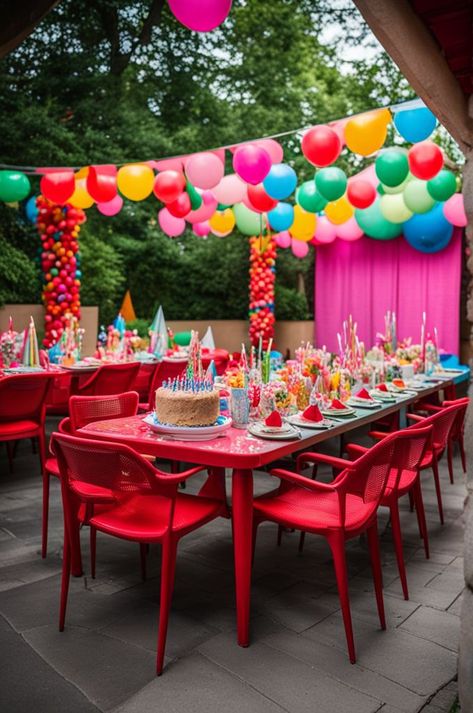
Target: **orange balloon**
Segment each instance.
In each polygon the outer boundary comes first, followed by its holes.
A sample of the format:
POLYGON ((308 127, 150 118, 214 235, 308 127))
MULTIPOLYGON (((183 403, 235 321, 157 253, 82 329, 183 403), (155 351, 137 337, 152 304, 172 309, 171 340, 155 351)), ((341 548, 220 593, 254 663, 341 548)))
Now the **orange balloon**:
POLYGON ((336 225, 340 225, 350 219, 354 213, 354 209, 347 199, 345 195, 337 200, 329 203, 325 206, 324 211, 326 216, 330 222, 336 225))
POLYGON ((387 128, 392 119, 389 109, 380 109, 355 116, 347 122, 344 133, 346 145, 352 152, 367 156, 375 152, 381 148, 385 141, 387 133, 387 128))

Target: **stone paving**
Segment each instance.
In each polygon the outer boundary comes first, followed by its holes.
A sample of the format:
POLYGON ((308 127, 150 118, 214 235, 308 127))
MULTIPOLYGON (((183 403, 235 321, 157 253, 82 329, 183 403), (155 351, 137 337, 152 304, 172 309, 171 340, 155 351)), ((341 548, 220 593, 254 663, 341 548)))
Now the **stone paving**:
MULTIPOLYGON (((138 546, 99 535, 97 546, 97 578, 72 579, 65 632, 57 632, 61 558, 62 519, 58 482, 51 485, 50 538, 47 560, 40 560, 41 483, 37 458, 26 441, 19 445, 13 474, 8 473, 5 449, 0 449, 0 711, 7 713, 38 713, 112 711, 119 713, 187 712, 224 713, 301 713, 319 711, 334 713, 435 713, 448 712, 456 696, 457 650, 461 596, 464 585, 462 553, 462 514, 465 489, 459 461, 455 459, 456 484, 449 485, 445 462, 441 466, 446 525, 439 525, 432 477, 427 473, 422 476, 432 557, 425 559, 416 521, 406 501, 400 505, 411 600, 403 600, 393 550, 387 509, 379 512, 388 631, 379 630, 366 545, 363 539, 350 542, 347 548, 351 599, 358 663, 350 666, 329 550, 322 539, 307 535, 304 553, 297 554, 298 533, 284 533, 282 547, 277 547, 275 526, 267 523, 259 528, 253 574, 251 644, 247 650, 236 646, 231 529, 228 520, 219 520, 180 541, 175 591, 168 635, 166 668, 161 678, 154 676, 159 584, 159 547, 150 548, 148 581, 141 582, 138 546)), ((275 481, 262 472, 255 477, 257 493, 271 488, 275 481)), ((87 571, 87 528, 82 531, 85 567, 87 571)), ((198 489, 197 481, 188 490, 198 489)))

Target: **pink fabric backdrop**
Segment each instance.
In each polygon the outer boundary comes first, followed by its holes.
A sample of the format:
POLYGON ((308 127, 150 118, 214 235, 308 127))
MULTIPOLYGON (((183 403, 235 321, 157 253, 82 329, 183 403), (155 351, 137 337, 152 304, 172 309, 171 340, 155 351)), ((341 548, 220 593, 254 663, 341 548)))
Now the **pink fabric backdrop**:
POLYGON ((315 284, 315 333, 317 346, 326 345, 329 350, 338 351, 336 333, 342 330, 342 322, 351 313, 358 324, 358 335, 368 348, 374 344, 376 333, 384 331, 384 315, 388 309, 396 311, 398 326, 398 338, 412 337, 414 343, 420 343, 420 326, 423 310, 427 315, 427 331, 433 332, 433 328, 437 326, 440 347, 450 353, 459 354, 459 304, 460 298, 462 229, 455 228, 452 239, 446 249, 434 254, 425 254, 412 248, 402 236, 385 242, 364 237, 351 243, 338 239, 333 243, 317 248, 315 284))

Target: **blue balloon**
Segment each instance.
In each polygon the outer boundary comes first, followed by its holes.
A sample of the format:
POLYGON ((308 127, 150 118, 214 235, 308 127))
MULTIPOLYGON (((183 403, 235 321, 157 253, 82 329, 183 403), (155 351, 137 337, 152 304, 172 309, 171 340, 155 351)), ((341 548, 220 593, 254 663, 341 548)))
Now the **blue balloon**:
POLYGON ((294 208, 290 203, 279 202, 277 206, 266 214, 272 229, 278 232, 288 230, 292 224, 294 219, 294 208))
POLYGON ((426 213, 413 215, 409 220, 405 222, 403 228, 404 236, 408 243, 414 248, 425 253, 435 253, 445 248, 450 241, 453 233, 453 226, 448 222, 443 213, 443 203, 437 203, 431 210, 426 213))
POLYGON ((289 165, 282 163, 277 164, 273 164, 269 172, 263 182, 264 189, 269 196, 274 199, 281 200, 288 197, 294 190, 297 184, 297 176, 294 170, 289 165))
POLYGON ((415 144, 428 138, 436 128, 437 120, 434 114, 426 107, 416 109, 399 111, 394 114, 394 123, 398 131, 405 140, 415 144))
POLYGON ((36 222, 38 215, 38 209, 36 205, 36 197, 32 196, 27 200, 25 207, 25 211, 27 219, 32 223, 36 222))

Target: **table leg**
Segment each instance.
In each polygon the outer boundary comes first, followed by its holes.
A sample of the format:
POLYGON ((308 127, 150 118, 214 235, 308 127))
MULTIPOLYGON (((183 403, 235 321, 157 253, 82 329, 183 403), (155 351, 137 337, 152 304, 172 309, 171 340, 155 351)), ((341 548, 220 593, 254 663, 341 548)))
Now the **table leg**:
POLYGON ((250 594, 251 586, 252 551, 253 489, 253 475, 251 470, 244 470, 234 469, 232 483, 232 509, 235 579, 238 644, 243 647, 247 647, 249 643, 250 594))

